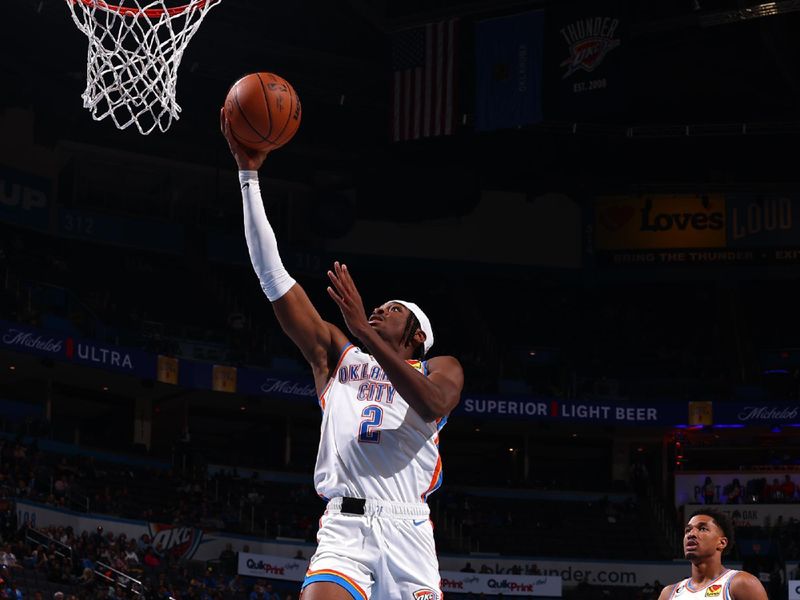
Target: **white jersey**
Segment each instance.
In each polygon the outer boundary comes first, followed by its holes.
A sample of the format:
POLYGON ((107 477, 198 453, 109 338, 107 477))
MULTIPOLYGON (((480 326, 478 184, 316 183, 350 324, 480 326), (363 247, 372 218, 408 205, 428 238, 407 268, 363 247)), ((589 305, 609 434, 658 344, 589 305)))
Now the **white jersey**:
MULTIPOLYGON (((422 502, 442 484, 442 464, 438 448, 438 432, 446 423, 447 417, 427 423, 395 390, 382 368, 374 358, 349 344, 344 349, 333 375, 319 398, 323 413, 320 442, 313 481, 318 494, 326 500, 336 497, 353 497, 405 503, 422 502)), ((407 361, 410 365, 427 375, 427 364, 423 361, 407 361)))
POLYGON ((691 578, 685 579, 675 585, 669 599, 682 600, 707 600, 711 599, 722 600, 731 600, 730 585, 733 578, 740 571, 734 570, 726 569, 721 575, 704 586, 699 588, 693 586, 691 578))

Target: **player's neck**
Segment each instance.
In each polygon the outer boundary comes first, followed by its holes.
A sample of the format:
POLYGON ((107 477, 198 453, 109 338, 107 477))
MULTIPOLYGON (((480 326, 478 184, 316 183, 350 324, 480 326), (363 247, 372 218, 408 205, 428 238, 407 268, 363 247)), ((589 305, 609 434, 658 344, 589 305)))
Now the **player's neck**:
POLYGON ((691 577, 693 585, 702 585, 711 581, 719 577, 726 569, 717 557, 696 563, 692 562, 692 575, 691 577))

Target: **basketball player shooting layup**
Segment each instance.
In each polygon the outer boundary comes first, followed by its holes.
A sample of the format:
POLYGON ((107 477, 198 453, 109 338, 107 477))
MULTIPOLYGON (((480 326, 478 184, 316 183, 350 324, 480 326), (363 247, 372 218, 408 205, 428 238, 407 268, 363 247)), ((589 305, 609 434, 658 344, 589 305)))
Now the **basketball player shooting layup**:
POLYGON ((659 595, 659 600, 675 599, 680 600, 712 599, 723 600, 767 600, 767 595, 760 581, 748 572, 726 569, 721 563, 721 559, 730 542, 731 526, 723 514, 713 510, 702 510, 694 513, 686 525, 684 533, 684 556, 692 562, 691 577, 672 585, 666 586, 659 595))
POLYGON ((442 482, 442 468, 438 448, 438 433, 459 401, 464 375, 459 361, 447 355, 422 360, 435 341, 429 319, 415 303, 395 299, 376 307, 368 318, 359 293, 347 266, 336 261, 328 275, 331 284, 326 290, 340 310, 350 334, 361 342, 369 354, 354 347, 338 327, 323 320, 303 290, 286 271, 279 255, 275 236, 264 212, 257 173, 268 153, 251 150, 239 144, 231 134, 227 118, 221 110, 221 128, 238 166, 243 199, 245 234, 252 264, 284 332, 293 340, 311 366, 322 414, 321 436, 314 476, 316 491, 327 502, 318 534, 318 545, 303 584, 302 600, 356 600, 375 599, 441 600, 440 579, 427 498, 442 482))

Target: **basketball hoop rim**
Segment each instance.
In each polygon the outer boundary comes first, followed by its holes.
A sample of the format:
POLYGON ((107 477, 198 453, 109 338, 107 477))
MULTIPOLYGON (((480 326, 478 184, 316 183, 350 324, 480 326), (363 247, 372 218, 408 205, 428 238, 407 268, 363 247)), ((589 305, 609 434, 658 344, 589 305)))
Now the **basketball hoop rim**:
POLYGON ((167 16, 172 17, 176 16, 193 9, 202 9, 208 4, 214 4, 222 0, 193 0, 184 5, 172 8, 158 8, 144 9, 125 7, 108 3, 103 0, 67 0, 72 4, 82 4, 89 7, 93 6, 109 12, 115 12, 123 16, 144 16, 151 19, 158 18, 166 14, 167 16))

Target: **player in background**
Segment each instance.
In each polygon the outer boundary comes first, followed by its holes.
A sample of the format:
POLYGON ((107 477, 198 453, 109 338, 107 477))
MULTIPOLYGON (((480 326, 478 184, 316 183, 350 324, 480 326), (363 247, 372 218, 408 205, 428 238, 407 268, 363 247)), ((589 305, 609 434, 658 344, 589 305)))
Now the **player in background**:
POLYGON ((728 600, 767 600, 767 594, 759 580, 750 573, 728 569, 722 565, 722 557, 732 541, 732 528, 724 514, 714 510, 700 510, 692 514, 684 529, 684 553, 686 558, 692 562, 691 577, 672 585, 665 586, 658 600, 668 600, 673 598, 681 600, 709 599, 728 600))
POLYGON ((327 503, 318 534, 318 545, 303 583, 302 600, 355 600, 377 599, 441 600, 439 571, 426 497, 441 485, 442 467, 438 449, 438 433, 459 401, 463 383, 463 368, 453 356, 443 356, 422 360, 434 341, 430 320, 417 304, 402 300, 391 300, 374 309, 369 317, 347 265, 334 262, 327 291, 339 308, 349 332, 368 352, 357 349, 337 326, 323 320, 303 290, 286 271, 279 256, 276 239, 264 211, 257 173, 268 154, 243 147, 232 135, 225 113, 221 111, 221 130, 237 163, 243 198, 245 234, 253 266, 284 332, 292 339, 310 364, 323 416, 314 480, 317 492, 327 503))

